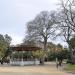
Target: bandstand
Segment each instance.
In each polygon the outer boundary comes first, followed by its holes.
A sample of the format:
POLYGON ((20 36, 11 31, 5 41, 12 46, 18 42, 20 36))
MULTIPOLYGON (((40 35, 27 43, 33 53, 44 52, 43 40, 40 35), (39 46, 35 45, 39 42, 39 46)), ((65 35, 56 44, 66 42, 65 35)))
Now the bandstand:
POLYGON ((24 53, 28 52, 31 53, 29 52, 34 52, 41 49, 41 48, 33 46, 25 45, 22 45, 18 46, 10 47, 10 48, 12 51, 12 53, 10 57, 10 64, 13 65, 18 65, 22 66, 27 65, 40 64, 40 61, 34 57, 32 56, 28 57, 24 57, 24 53), (17 58, 14 57, 14 53, 15 55, 17 52, 17 58), (21 52, 21 56, 20 54, 21 52))

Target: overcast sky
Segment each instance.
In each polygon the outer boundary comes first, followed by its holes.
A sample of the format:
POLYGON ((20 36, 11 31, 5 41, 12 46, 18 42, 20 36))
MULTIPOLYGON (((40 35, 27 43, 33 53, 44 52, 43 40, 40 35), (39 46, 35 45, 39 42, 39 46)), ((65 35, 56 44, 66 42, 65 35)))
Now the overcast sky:
POLYGON ((21 43, 25 35, 26 27, 26 23, 31 20, 39 13, 42 11, 46 11, 44 10, 48 11, 55 10, 57 7, 58 0, 0 0, 0 33, 3 34, 7 34, 11 36, 12 38, 12 44, 16 44, 21 43))

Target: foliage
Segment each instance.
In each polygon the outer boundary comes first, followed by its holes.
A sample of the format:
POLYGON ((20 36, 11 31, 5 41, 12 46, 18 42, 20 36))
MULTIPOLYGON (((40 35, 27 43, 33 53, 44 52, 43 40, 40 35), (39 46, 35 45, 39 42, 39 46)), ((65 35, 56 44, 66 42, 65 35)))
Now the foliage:
POLYGON ((49 51, 47 54, 48 61, 52 61, 55 60, 56 56, 56 55, 54 51, 49 51))
POLYGON ((61 44, 58 44, 57 47, 62 49, 63 48, 61 44))
POLYGON ((46 57, 46 52, 43 50, 38 50, 35 52, 33 52, 33 56, 40 59, 41 58, 46 57))
POLYGON ((28 59, 26 58, 31 58, 33 56, 31 51, 28 51, 18 52, 17 51, 13 53, 13 57, 16 58, 22 58, 20 59, 25 58, 28 59))
POLYGON ((74 37, 70 39, 70 44, 73 50, 74 48, 75 50, 75 37, 74 37))
POLYGON ((7 33, 5 36, 4 34, 5 41, 8 47, 10 44, 12 39, 7 33))
POLYGON ((68 57, 68 51, 67 50, 63 50, 57 53, 57 58, 60 59, 67 59, 68 57))
POLYGON ((52 51, 53 50, 49 51, 48 50, 47 57, 49 61, 51 61, 55 60, 57 56, 58 59, 63 59, 61 60, 69 58, 69 54, 67 49, 62 49, 60 50, 54 51, 56 50, 52 51))
POLYGON ((3 36, 4 35, 0 34, 0 58, 4 57, 7 53, 8 50, 7 49, 9 46, 11 41, 11 37, 7 35, 7 34, 3 36))

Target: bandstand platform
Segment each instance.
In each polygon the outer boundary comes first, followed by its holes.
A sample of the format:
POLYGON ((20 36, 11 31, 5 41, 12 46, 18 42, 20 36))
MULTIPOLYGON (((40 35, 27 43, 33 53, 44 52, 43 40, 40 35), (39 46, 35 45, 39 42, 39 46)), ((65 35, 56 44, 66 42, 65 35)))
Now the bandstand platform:
POLYGON ((32 56, 28 57, 26 55, 26 58, 24 53, 26 52, 31 53, 29 52, 34 52, 41 49, 41 48, 33 46, 25 45, 22 45, 18 46, 14 46, 9 48, 12 50, 12 53, 10 57, 10 65, 20 66, 18 65, 22 66, 27 65, 39 65, 40 63, 39 59, 36 58, 32 56), (17 53, 16 57, 17 56, 15 59, 14 54, 16 54, 17 53), (20 54, 21 52, 21 56, 20 54))

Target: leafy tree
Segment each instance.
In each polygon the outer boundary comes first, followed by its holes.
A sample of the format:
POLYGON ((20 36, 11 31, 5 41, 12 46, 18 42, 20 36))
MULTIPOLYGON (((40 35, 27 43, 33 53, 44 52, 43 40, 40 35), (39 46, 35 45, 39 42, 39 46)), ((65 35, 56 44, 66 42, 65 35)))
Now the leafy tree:
POLYGON ((72 49, 75 49, 75 37, 74 37, 70 39, 70 42, 72 49))
POLYGON ((0 58, 4 56, 4 52, 6 51, 4 51, 6 47, 5 41, 3 35, 0 34, 0 58))
POLYGON ((0 36, 0 58, 1 58, 5 57, 8 53, 8 48, 10 45, 9 41, 8 40, 12 41, 9 39, 11 37, 6 34, 4 37, 1 33, 0 36))
POLYGON ((35 52, 33 52, 33 56, 35 56, 37 58, 43 58, 41 57, 45 56, 45 51, 41 50, 39 52, 39 50, 35 52))
POLYGON ((7 44, 7 46, 11 46, 10 45, 12 39, 7 33, 5 36, 4 34, 5 41, 7 44))
POLYGON ((56 58, 57 57, 62 59, 67 58, 66 54, 67 56, 67 49, 64 49, 62 45, 60 44, 56 45, 50 45, 49 49, 47 53, 48 59, 48 60, 52 61, 50 60, 55 60, 56 58))
POLYGON ((59 59, 63 59, 61 60, 66 59, 68 58, 68 50, 61 50, 63 51, 59 51, 57 54, 57 58, 59 59))
POLYGON ((18 58, 23 59, 21 58, 25 59, 28 59, 32 57, 33 55, 31 51, 27 51, 19 52, 15 51, 12 55, 14 58, 18 58))
POLYGON ((47 55, 45 51, 43 50, 39 50, 35 52, 33 52, 33 57, 38 58, 40 60, 40 64, 44 64, 44 58, 48 56, 47 55))
POLYGON ((47 56, 48 61, 51 61, 55 60, 56 56, 56 52, 52 51, 48 51, 47 56))
POLYGON ((62 49, 63 48, 61 44, 58 44, 57 47, 62 49))

